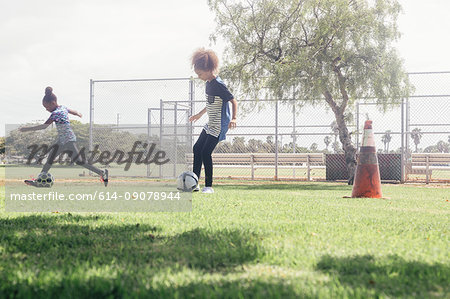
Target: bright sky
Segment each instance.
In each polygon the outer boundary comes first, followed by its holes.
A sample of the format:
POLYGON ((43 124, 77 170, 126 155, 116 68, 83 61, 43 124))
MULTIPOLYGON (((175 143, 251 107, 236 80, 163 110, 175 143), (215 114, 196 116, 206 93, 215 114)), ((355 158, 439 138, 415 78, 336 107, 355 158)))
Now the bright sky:
MULTIPOLYGON (((9 1, 3 0, 0 11, 0 91, 1 107, 0 136, 4 136, 5 124, 22 123, 46 119, 49 115, 41 105, 45 86, 52 86, 60 102, 74 108, 84 114, 84 123, 89 119, 89 79, 169 78, 174 77, 188 77, 193 75, 189 63, 189 57, 196 48, 210 45, 209 36, 215 27, 213 17, 205 0, 188 1, 182 0, 151 1, 147 0, 39 0, 21 0, 9 1)), ((404 11, 399 20, 400 30, 403 34, 398 46, 400 54, 404 59, 407 71, 450 71, 450 42, 448 36, 450 29, 450 0, 402 0, 404 11)), ((215 46, 220 55, 222 46, 215 46)))

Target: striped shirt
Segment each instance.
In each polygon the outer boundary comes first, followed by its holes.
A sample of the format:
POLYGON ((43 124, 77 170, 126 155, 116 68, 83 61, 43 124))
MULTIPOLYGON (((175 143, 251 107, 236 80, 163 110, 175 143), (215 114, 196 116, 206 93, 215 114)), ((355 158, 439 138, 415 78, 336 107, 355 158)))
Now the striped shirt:
POLYGON ((228 101, 235 99, 219 76, 214 79, 206 82, 206 108, 209 119, 207 124, 203 127, 206 133, 213 136, 218 138, 220 142, 226 138, 226 134, 228 130, 228 126, 231 120, 231 115, 228 101))

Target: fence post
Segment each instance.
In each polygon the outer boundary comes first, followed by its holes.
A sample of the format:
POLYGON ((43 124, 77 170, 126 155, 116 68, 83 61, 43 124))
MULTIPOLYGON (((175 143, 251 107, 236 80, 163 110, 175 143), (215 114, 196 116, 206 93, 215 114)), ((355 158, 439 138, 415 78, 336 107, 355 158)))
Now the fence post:
MULTIPOLYGON (((405 100, 405 129, 406 133, 405 140, 405 159, 409 160, 409 148, 410 128, 410 111, 409 98, 408 96, 405 100)), ((408 72, 407 77, 408 77, 408 81, 409 83, 410 76, 408 72)))
MULTIPOLYGON (((404 99, 402 97, 401 106, 401 183, 404 183, 406 178, 405 177, 405 140, 405 124, 404 117, 405 111, 404 113, 405 107, 404 99)), ((407 137, 409 135, 406 135, 406 139, 407 137)))
POLYGON ((251 180, 254 180, 254 154, 251 154, 250 160, 251 166, 251 180))
MULTIPOLYGON (((93 148, 93 132, 94 112, 94 82, 91 78, 90 80, 90 112, 89 135, 89 151, 92 152, 93 148)), ((93 174, 92 173, 89 169, 89 175, 93 174)))
POLYGON ((430 179, 429 176, 429 154, 426 154, 426 184, 429 184, 430 179))
MULTIPOLYGON (((160 99, 160 150, 163 150, 163 128, 164 120, 163 105, 163 101, 164 100, 160 99)), ((162 178, 163 176, 163 172, 162 165, 159 165, 159 177, 162 178)))
POLYGON ((359 108, 360 108, 359 100, 357 98, 356 103, 356 146, 357 154, 359 151, 359 136, 360 132, 359 123, 359 116, 360 112, 359 108))
POLYGON ((275 110, 275 181, 279 180, 278 179, 278 99, 276 99, 275 110))
MULTIPOLYGON (((293 110, 293 136, 292 134, 293 140, 293 154, 297 153, 296 152, 296 116, 295 101, 293 101, 292 106, 293 104, 292 112, 293 110)), ((293 163, 293 178, 297 177, 296 176, 296 171, 295 169, 296 163, 293 163)), ((294 90, 294 98, 295 100, 295 88, 294 90)))
MULTIPOLYGON (((188 117, 189 120, 189 116, 194 115, 195 111, 195 90, 194 79, 191 75, 189 83, 189 93, 190 109, 188 117)), ((189 140, 188 144, 190 149, 194 148, 193 147, 193 128, 194 130, 193 123, 191 122, 189 122, 189 131, 190 133, 189 140)))
MULTIPOLYGON (((401 168, 402 174, 402 184, 408 180, 408 174, 406 166, 411 159, 409 151, 410 126, 410 120, 409 101, 409 97, 405 98, 407 99, 402 99, 402 130, 405 125, 405 129, 402 132, 402 170, 401 168)), ((409 83, 410 76, 407 72, 408 81, 409 83)))
POLYGON ((175 179, 177 176, 176 170, 177 164, 177 126, 178 122, 177 120, 178 108, 178 104, 179 103, 175 102, 174 109, 174 149, 174 160, 173 175, 175 179))
POLYGON ((94 83, 92 79, 90 79, 90 116, 89 135, 89 150, 92 151, 93 147, 93 124, 94 114, 93 116, 94 110, 94 96, 93 92, 94 88, 94 83))
POLYGON ((311 170, 310 163, 310 156, 311 155, 307 154, 307 181, 310 181, 311 179, 310 174, 311 170))
MULTIPOLYGON (((151 108, 148 108, 147 119, 147 140, 148 146, 150 146, 151 130, 151 108)), ((150 177, 151 173, 150 169, 150 165, 148 162, 146 167, 147 169, 147 177, 150 177)))

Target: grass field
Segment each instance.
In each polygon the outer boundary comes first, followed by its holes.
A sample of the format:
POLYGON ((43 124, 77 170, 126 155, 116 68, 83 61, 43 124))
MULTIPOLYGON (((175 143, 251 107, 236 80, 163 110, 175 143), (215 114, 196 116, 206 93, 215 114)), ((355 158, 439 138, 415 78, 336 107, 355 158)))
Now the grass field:
MULTIPOLYGON (((147 176, 147 165, 134 165, 128 170, 124 172, 124 165, 110 165, 108 168, 112 177, 143 177, 147 176)), ((250 166, 241 168, 216 166, 214 170, 216 177, 226 178, 251 179, 251 170, 250 166)), ((57 178, 83 179, 82 174, 88 175, 87 170, 79 166, 72 166, 70 167, 57 165, 51 169, 51 173, 57 178)), ((24 166, 12 167, 8 165, 8 178, 23 178, 24 174, 28 177, 36 176, 42 168, 42 166, 24 166)), ((294 170, 290 168, 280 167, 278 170, 278 177, 283 180, 307 180, 307 168, 297 168, 294 170)), ((432 175, 430 178, 431 182, 450 181, 450 170, 446 168, 444 169, 432 169, 432 175)), ((175 171, 173 165, 162 165, 162 172, 164 177, 169 177, 186 170, 186 164, 178 164, 175 171)), ((255 168, 254 175, 256 179, 272 179, 275 175, 275 168, 255 168)), ((326 172, 325 168, 312 168, 310 172, 311 180, 326 180, 326 172)), ((409 174, 407 179, 411 182, 426 182, 426 174, 409 174)), ((160 173, 159 166, 152 164, 149 169, 151 178, 158 178, 160 173)), ((103 168, 102 164, 96 166, 103 168)), ((5 168, 0 166, 0 170, 5 168)))
MULTIPOLYGON (((449 238, 450 190, 449 186, 383 185, 383 193, 391 199, 350 199, 341 197, 351 193, 351 187, 343 184, 319 183, 306 183, 240 182, 223 180, 217 182, 214 195, 193 194, 193 211, 188 213, 12 213, 0 212, 0 297, 149 297, 263 297, 352 298, 385 297, 448 298, 450 273, 449 238)), ((0 187, 1 198, 4 203, 4 187, 0 187)))

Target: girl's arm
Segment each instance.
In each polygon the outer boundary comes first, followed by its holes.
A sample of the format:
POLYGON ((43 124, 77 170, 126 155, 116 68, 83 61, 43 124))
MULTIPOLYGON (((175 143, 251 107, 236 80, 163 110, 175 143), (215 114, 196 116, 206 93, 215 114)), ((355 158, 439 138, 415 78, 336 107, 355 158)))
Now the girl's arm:
POLYGON ((76 111, 77 110, 67 109, 69 114, 75 115, 81 118, 82 116, 82 114, 76 111))
POLYGON ((195 115, 191 116, 189 119, 190 122, 194 122, 201 118, 203 115, 204 114, 206 113, 206 106, 205 108, 200 111, 200 112, 195 115))
POLYGON ((46 129, 53 121, 50 117, 45 123, 40 125, 29 127, 23 127, 19 129, 22 132, 30 131, 41 130, 46 129))
POLYGON ((232 129, 236 127, 236 123, 237 107, 237 103, 236 99, 235 99, 230 100, 230 101, 232 105, 232 118, 229 124, 229 128, 232 129))

